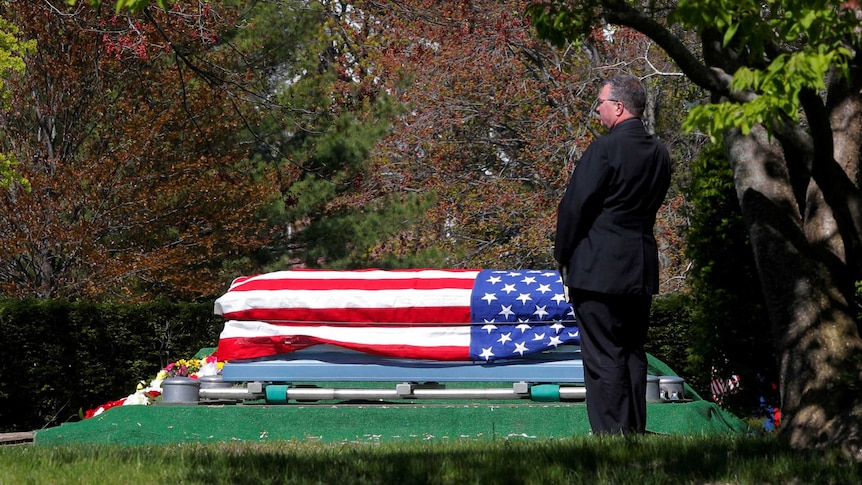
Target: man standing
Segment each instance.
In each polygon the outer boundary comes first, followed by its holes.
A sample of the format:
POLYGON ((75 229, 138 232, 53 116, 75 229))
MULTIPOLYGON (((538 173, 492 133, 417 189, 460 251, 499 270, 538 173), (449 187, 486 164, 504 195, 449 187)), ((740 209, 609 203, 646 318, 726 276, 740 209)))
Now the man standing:
POLYGON ((584 364, 588 415, 593 433, 644 433, 646 426, 646 380, 647 362, 644 347, 647 335, 652 295, 658 293, 659 275, 657 246, 653 232, 656 217, 670 184, 671 163, 666 148, 647 132, 641 119, 646 103, 646 94, 640 81, 631 75, 616 75, 607 79, 601 89, 596 110, 609 133, 595 140, 587 149, 574 170, 565 194, 559 205, 554 255, 579 321, 582 359, 584 364))

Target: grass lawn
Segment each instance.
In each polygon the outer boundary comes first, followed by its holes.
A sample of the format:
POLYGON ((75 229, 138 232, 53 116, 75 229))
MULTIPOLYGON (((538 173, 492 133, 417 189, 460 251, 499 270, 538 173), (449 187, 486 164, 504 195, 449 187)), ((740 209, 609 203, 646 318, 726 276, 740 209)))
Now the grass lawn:
POLYGON ((150 446, 45 446, 21 445, 0 447, 0 484, 228 484, 470 484, 778 484, 862 484, 862 466, 833 453, 801 454, 780 447, 773 435, 746 436, 738 435, 705 437, 650 435, 639 437, 584 437, 538 440, 457 441, 448 443, 314 443, 303 441, 276 441, 267 443, 231 442, 212 444, 185 444, 150 446))

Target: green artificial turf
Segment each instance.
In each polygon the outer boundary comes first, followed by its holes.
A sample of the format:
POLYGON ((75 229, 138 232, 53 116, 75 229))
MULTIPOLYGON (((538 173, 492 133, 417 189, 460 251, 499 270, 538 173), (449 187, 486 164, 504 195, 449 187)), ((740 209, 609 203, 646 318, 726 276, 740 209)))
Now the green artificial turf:
MULTIPOLYGON (((520 439, 531 440, 589 435, 589 427, 585 404, 581 402, 487 401, 418 401, 324 402, 276 405, 263 403, 177 405, 161 403, 147 406, 123 406, 110 409, 96 417, 38 431, 34 441, 36 445, 106 444, 137 445, 200 442, 265 442, 277 440, 294 440, 324 442, 360 442, 437 441, 520 439)), ((713 403, 704 401, 687 386, 686 395, 691 402, 648 403, 648 430, 659 434, 682 435, 713 435, 742 433, 748 431, 746 423, 713 403)), ((675 375, 671 369, 657 359, 650 357, 650 373, 654 375, 675 375)), ((349 387, 364 386, 377 388, 396 385, 392 383, 344 383, 349 387)), ((320 383, 325 386, 337 387, 339 383, 320 383)), ((476 383, 476 387, 488 387, 488 383, 476 383)), ((460 387, 470 384, 456 383, 460 387)))

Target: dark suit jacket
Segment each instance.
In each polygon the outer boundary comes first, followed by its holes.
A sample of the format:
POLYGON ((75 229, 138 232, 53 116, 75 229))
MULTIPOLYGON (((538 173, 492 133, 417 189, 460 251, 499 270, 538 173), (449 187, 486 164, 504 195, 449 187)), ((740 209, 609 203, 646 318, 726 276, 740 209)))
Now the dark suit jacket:
POLYGON ((659 141, 647 133, 640 119, 631 119, 615 125, 608 134, 597 139, 588 148, 575 168, 564 196, 559 204, 554 256, 559 265, 568 267, 568 280, 564 283, 573 288, 608 294, 657 294, 659 282, 658 254, 653 229, 657 212, 663 202, 670 183, 671 164, 667 150, 659 141))

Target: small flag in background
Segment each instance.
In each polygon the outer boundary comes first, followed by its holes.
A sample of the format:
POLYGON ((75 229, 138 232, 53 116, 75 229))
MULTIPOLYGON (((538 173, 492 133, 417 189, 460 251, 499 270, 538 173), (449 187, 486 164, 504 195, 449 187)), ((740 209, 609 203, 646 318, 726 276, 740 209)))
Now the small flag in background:
POLYGON ((723 404, 724 398, 736 392, 740 389, 740 376, 735 374, 730 375, 729 377, 723 378, 718 375, 718 371, 715 367, 711 367, 711 373, 712 377, 710 383, 710 388, 713 401, 720 404, 723 404))
POLYGON ((217 353, 221 361, 274 356, 321 344, 329 344, 382 356, 416 359, 480 361, 515 358, 578 342, 578 331, 572 307, 565 300, 560 274, 551 270, 420 270, 371 270, 349 271, 307 270, 277 272, 237 279, 215 305, 215 312, 228 319, 220 337, 217 353))

